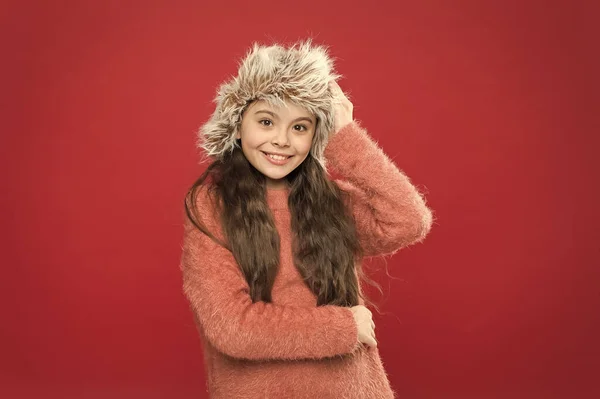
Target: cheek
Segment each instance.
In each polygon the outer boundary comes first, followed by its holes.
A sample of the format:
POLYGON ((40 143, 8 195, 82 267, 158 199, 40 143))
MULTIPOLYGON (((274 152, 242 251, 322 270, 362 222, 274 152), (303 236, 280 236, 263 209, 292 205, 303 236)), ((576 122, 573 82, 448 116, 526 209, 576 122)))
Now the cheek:
POLYGON ((248 150, 253 148, 259 145, 260 141, 260 139, 259 134, 258 134, 250 129, 247 129, 242 132, 241 131, 242 144, 242 148, 248 149, 248 150))
POLYGON ((313 136, 306 136, 308 137, 303 137, 299 138, 298 143, 297 141, 296 147, 298 150, 298 152, 307 153, 310 151, 312 144, 313 140, 313 136))

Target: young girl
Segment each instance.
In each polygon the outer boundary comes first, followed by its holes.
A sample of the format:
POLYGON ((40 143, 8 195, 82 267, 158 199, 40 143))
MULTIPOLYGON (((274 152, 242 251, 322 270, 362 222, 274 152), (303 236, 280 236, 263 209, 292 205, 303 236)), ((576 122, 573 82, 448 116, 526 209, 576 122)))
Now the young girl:
POLYGON ((307 41, 290 47, 254 45, 241 64, 237 76, 219 88, 216 109, 210 120, 200 129, 198 145, 213 162, 189 191, 185 201, 186 217, 181 267, 185 294, 190 303, 203 345, 209 397, 233 399, 242 398, 394 398, 376 346, 373 322, 360 288, 362 257, 394 254, 398 249, 423 240, 432 225, 432 214, 420 193, 352 117, 352 105, 337 84, 332 62, 325 48, 307 41), (329 179, 329 165, 341 175, 340 179, 329 179))

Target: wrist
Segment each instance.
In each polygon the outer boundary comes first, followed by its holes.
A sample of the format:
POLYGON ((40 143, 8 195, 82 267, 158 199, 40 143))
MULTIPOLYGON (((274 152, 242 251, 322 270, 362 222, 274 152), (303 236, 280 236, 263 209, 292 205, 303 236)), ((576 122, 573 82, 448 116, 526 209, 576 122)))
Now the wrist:
POLYGON ((347 127, 355 121, 353 119, 349 119, 347 120, 346 120, 336 123, 334 131, 334 134, 336 134, 342 130, 347 127))

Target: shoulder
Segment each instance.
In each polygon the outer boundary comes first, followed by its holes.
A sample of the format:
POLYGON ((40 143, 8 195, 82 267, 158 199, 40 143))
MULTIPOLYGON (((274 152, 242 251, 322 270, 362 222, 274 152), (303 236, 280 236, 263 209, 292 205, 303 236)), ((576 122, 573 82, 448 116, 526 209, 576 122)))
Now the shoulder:
POLYGON ((201 215, 207 222, 211 222, 218 218, 218 214, 221 208, 218 194, 215 188, 212 184, 208 183, 207 184, 203 184, 197 187, 196 192, 195 204, 196 208, 201 215))
MULTIPOLYGON (((206 183, 196 187, 195 192, 189 192, 187 200, 188 208, 197 222, 214 234, 221 235, 221 222, 220 213, 222 208, 220 198, 214 186, 210 183, 206 183)), ((189 228, 195 228, 187 216, 186 219, 186 226, 189 228)))

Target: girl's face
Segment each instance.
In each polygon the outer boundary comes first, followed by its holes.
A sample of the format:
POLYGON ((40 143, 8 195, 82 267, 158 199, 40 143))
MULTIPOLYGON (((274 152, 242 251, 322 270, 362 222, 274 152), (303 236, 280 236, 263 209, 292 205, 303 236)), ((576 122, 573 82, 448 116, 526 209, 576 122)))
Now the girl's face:
POLYGON ((316 128, 316 117, 306 110, 286 100, 287 107, 275 108, 263 100, 252 102, 243 113, 241 127, 236 135, 237 140, 241 138, 241 144, 244 155, 251 164, 266 177, 268 188, 282 188, 286 186, 285 177, 303 162, 309 153, 316 128))

